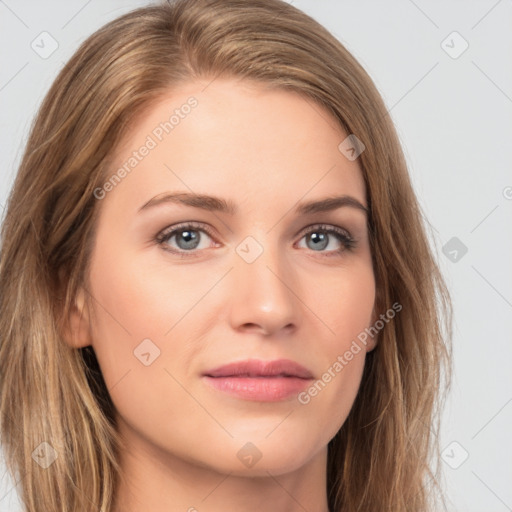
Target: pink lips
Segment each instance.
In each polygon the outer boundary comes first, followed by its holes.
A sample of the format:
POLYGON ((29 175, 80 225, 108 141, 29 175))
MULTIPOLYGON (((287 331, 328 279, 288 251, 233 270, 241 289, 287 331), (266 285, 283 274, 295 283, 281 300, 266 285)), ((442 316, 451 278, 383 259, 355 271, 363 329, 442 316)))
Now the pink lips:
POLYGON ((218 390, 246 400, 271 402, 283 400, 297 394, 305 388, 313 378, 312 373, 299 364, 289 360, 282 359, 272 361, 250 360, 232 363, 205 372, 203 377, 208 384, 218 390))

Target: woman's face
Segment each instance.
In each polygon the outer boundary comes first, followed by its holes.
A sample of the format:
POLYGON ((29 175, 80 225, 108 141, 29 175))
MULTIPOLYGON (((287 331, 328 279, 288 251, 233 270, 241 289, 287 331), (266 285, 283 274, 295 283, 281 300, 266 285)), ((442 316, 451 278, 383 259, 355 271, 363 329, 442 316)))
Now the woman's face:
POLYGON ((365 346, 357 337, 372 324, 375 286, 367 227, 365 185, 357 160, 349 159, 337 148, 346 137, 326 110, 296 94, 280 90, 266 90, 255 83, 216 79, 212 82, 193 82, 174 89, 136 124, 118 152, 109 177, 117 175, 95 192, 100 210, 87 291, 90 296, 87 334, 81 333, 82 344, 92 344, 116 410, 119 429, 133 450, 156 457, 163 465, 179 460, 233 474, 276 475, 291 471, 326 453, 326 446, 345 421, 360 385, 366 352, 374 347, 370 337, 365 346))

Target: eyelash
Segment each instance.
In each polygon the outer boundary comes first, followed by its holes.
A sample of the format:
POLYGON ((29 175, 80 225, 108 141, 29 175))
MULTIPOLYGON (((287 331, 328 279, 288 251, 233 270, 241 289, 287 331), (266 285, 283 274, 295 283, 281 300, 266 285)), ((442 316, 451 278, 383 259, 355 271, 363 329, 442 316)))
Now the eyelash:
MULTIPOLYGON (((154 241, 165 250, 181 257, 193 257, 197 255, 198 250, 192 250, 188 251, 172 249, 167 246, 167 241, 175 235, 187 230, 198 231, 205 233, 214 240, 216 239, 210 229, 206 225, 196 222, 187 222, 181 224, 166 228, 157 234, 154 241)), ((339 249, 325 252, 323 251, 317 251, 324 257, 329 257, 338 256, 346 250, 351 251, 356 247, 356 240, 344 229, 334 226, 322 224, 317 224, 306 227, 301 233, 300 240, 309 234, 317 232, 322 232, 336 237, 343 247, 339 249)))

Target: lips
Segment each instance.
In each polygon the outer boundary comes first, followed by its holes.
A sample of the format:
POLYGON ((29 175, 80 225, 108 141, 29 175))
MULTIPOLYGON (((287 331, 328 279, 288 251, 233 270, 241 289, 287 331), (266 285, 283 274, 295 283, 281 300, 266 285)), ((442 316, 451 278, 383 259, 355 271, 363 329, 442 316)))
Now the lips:
POLYGON ((219 391, 230 394, 245 400, 274 402, 289 398, 303 390, 313 378, 312 373, 304 367, 291 360, 282 359, 272 361, 250 360, 231 363, 206 371, 202 376, 210 386, 219 391))

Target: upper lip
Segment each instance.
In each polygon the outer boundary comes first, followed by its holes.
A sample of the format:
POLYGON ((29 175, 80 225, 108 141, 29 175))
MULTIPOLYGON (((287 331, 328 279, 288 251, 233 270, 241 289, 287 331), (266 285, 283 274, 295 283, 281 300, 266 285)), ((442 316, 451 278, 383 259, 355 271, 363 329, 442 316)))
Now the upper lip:
POLYGON ((291 360, 283 359, 269 361, 257 360, 253 359, 249 360, 229 363, 205 372, 204 375, 210 377, 293 377, 305 379, 309 379, 313 378, 311 372, 301 365, 291 360))

